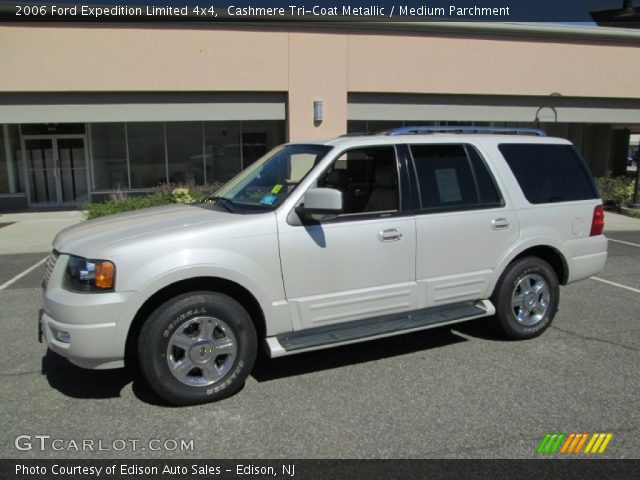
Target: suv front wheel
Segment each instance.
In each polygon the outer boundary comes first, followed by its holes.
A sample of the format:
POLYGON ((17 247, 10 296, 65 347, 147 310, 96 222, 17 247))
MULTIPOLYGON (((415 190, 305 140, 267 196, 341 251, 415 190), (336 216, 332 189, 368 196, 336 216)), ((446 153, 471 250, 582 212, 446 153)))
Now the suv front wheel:
POLYGON ((147 381, 156 393, 169 402, 180 405, 198 404, 223 399, 238 391, 243 385, 255 362, 257 347, 256 331, 250 317, 242 306, 229 296, 214 292, 201 291, 183 294, 165 302, 154 311, 143 325, 138 341, 138 351, 140 367, 147 381))
POLYGON ((537 257, 525 257, 515 261, 508 266, 500 278, 491 299, 496 308, 496 314, 492 321, 493 328, 508 338, 518 340, 536 337, 549 327, 558 309, 559 297, 559 285, 557 275, 551 266, 545 261, 537 257))

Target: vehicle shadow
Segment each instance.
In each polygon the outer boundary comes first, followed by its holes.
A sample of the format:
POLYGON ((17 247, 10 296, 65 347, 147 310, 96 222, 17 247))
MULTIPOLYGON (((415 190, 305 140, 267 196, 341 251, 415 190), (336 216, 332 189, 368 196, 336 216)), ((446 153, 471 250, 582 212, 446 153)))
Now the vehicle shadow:
POLYGON ((120 397, 122 391, 127 385, 132 384, 132 391, 139 400, 152 405, 167 407, 171 406, 150 389, 136 368, 125 368, 106 370, 91 370, 80 368, 72 364, 68 360, 48 349, 41 362, 41 372, 46 378, 50 386, 66 396, 81 399, 103 399, 120 397))
MULTIPOLYGON (((491 341, 504 341, 501 337, 492 332, 484 321, 471 321, 463 323, 366 342, 272 359, 261 348, 251 375, 257 382, 264 382, 357 364, 444 347, 467 341, 466 336, 491 341)), ((156 394, 143 379, 138 369, 134 367, 109 370, 89 370, 77 367, 61 356, 48 349, 41 362, 41 372, 46 378, 50 386, 66 396, 81 399, 105 399, 122 397, 122 391, 127 385, 131 384, 133 394, 140 400, 148 404, 161 407, 174 407, 156 394)))
MULTIPOLYGON (((416 332, 370 341, 272 359, 265 353, 260 352, 251 375, 259 382, 263 382, 356 364, 369 362, 431 349, 444 347, 467 341, 464 337, 454 332, 451 326, 446 326, 420 332, 416 332)), ((455 325, 455 330, 461 331, 468 328, 469 324, 482 323, 481 328, 468 336, 479 336, 480 332, 487 329, 483 322, 472 321, 455 325)))
POLYGON ((491 328, 489 324, 489 320, 494 317, 488 317, 480 319, 465 322, 449 327, 453 330, 459 332, 465 336, 472 337, 476 339, 499 342, 508 342, 512 341, 502 336, 491 328))

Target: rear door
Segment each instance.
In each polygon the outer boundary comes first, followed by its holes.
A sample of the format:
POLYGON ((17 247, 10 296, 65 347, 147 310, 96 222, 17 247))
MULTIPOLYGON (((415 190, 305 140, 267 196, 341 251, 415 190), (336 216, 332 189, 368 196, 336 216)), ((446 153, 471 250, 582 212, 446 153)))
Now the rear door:
POLYGON ((418 144, 408 145, 413 164, 419 195, 419 204, 416 213, 416 276, 420 308, 483 298, 488 294, 487 290, 499 262, 518 240, 519 234, 518 219, 512 207, 508 205, 486 163, 474 145, 459 143, 442 144, 418 144))

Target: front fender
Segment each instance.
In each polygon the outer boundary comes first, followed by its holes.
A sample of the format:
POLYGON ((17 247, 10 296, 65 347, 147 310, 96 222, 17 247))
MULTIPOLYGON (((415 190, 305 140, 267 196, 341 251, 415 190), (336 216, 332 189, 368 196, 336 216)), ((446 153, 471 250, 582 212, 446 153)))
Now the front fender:
MULTIPOLYGON (((268 333, 290 331, 292 326, 284 298, 284 293, 278 258, 275 263, 266 261, 261 264, 238 253, 215 249, 191 250, 187 253, 168 254, 144 265, 139 267, 137 271, 128 272, 119 288, 133 292, 126 305, 119 315, 114 336, 114 343, 122 346, 124 351, 127 336, 133 320, 140 309, 151 296, 164 288, 181 281, 199 277, 219 278, 233 282, 243 287, 255 297, 263 311, 267 324, 268 333), (191 263, 196 259, 201 260, 196 263, 191 263), (139 279, 148 279, 142 283, 139 279)), ((121 259, 120 264, 127 264, 121 259)))

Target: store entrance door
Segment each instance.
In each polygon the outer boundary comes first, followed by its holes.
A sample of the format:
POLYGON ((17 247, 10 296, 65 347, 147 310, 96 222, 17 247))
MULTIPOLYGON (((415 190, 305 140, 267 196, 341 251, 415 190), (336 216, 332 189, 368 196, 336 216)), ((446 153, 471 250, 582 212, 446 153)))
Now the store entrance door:
POLYGON ((84 136, 66 136, 34 136, 24 137, 23 159, 26 171, 30 206, 37 207, 76 206, 88 200, 88 177, 87 160, 84 136))

